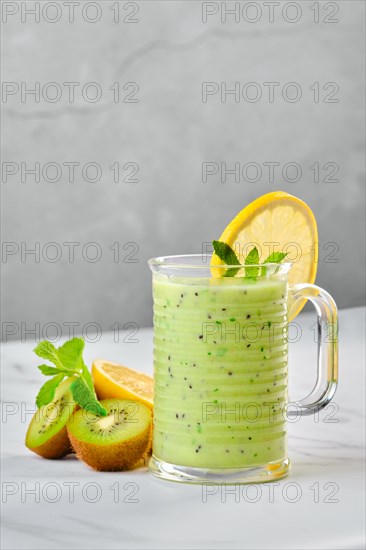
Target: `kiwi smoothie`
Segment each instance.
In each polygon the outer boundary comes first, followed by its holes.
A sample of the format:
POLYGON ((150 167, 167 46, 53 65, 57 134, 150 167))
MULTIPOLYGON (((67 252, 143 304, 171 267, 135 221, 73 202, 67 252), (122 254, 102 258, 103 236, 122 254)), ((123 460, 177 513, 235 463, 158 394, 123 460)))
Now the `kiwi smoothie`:
POLYGON ((170 278, 155 273, 153 284, 154 308, 154 378, 155 382, 153 454, 159 460, 178 465, 202 468, 244 468, 279 461, 287 456, 284 406, 287 400, 287 285, 285 280, 262 278, 255 280, 237 277, 231 278, 170 278))

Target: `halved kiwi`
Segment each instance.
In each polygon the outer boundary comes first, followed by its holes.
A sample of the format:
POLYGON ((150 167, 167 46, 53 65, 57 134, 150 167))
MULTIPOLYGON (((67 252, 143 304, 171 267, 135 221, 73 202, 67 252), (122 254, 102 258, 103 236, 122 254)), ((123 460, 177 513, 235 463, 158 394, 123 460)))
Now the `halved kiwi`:
POLYGON ((151 449, 151 412, 148 407, 140 402, 135 401, 112 399, 106 399, 101 401, 102 406, 107 410, 108 415, 103 417, 81 409, 74 413, 67 426, 68 434, 73 447, 78 457, 91 467, 100 471, 111 471, 128 470, 144 463, 151 449))
POLYGON ((32 451, 45 458, 53 459, 60 458, 68 454, 72 449, 67 432, 66 425, 73 413, 77 405, 72 397, 70 386, 75 377, 71 377, 60 384, 56 390, 54 400, 50 403, 39 408, 34 415, 29 426, 26 436, 26 446, 32 451))

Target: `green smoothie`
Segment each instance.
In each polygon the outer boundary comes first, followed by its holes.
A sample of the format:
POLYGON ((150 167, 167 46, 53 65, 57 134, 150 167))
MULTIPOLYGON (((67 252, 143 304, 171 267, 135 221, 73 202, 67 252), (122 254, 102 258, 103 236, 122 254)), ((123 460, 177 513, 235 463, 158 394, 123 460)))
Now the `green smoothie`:
POLYGON ((178 465, 202 468, 244 468, 283 460, 287 456, 284 406, 287 401, 287 284, 285 280, 261 278, 254 280, 237 277, 225 278, 170 278, 155 273, 153 284, 154 310, 154 376, 155 382, 153 454, 159 460, 178 465))

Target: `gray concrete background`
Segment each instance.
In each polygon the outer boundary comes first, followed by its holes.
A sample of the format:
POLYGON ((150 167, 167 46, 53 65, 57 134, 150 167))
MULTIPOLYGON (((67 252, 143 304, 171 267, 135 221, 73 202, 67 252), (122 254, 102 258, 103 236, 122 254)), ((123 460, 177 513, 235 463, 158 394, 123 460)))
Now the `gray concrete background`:
MULTIPOLYGON (((201 251, 201 243, 218 237, 230 219, 247 203, 267 191, 283 189, 307 201, 319 220, 320 256, 317 283, 331 292, 341 308, 364 304, 364 106, 364 3, 358 1, 319 3, 319 23, 314 22, 313 2, 301 2, 301 17, 296 23, 286 22, 297 14, 283 1, 271 22, 263 2, 254 3, 263 13, 255 24, 247 21, 256 17, 254 11, 241 12, 239 23, 229 17, 223 24, 219 12, 202 21, 202 2, 119 2, 120 18, 136 19, 136 23, 114 22, 113 2, 103 1, 81 13, 84 1, 75 10, 73 23, 63 2, 41 14, 39 23, 21 11, 21 2, 9 2, 18 12, 3 19, 3 81, 15 83, 3 103, 3 144, 2 215, 3 251, 3 280, 2 323, 15 323, 11 337, 18 338, 38 322, 41 329, 49 323, 57 323, 67 331, 67 323, 75 323, 77 333, 89 323, 97 323, 104 329, 131 321, 143 327, 152 324, 150 276, 146 261, 151 256, 201 251), (263 173, 259 181, 235 181, 232 175, 222 184, 219 174, 202 181, 202 162, 260 164, 263 173), (241 83, 256 82, 263 94, 256 104, 229 95, 225 104, 218 93, 202 101, 202 82, 241 83), (88 82, 96 82, 102 91, 101 101, 89 103, 79 91, 88 82), (284 84, 295 81, 302 92, 301 100, 293 103, 281 97, 284 84), (286 181, 281 168, 292 161, 302 168, 300 181, 286 181), (110 86, 118 81, 122 99, 138 88, 134 103, 114 102, 110 86), (84 179, 81 169, 88 162, 98 163, 102 172, 100 180, 92 183, 93 168, 84 179), (49 182, 56 172, 51 168, 44 179, 42 169, 50 161, 62 167, 60 181, 49 182), (31 174, 21 174, 22 162, 28 169, 39 161, 42 173, 38 183, 31 174), (39 103, 30 95, 21 98, 22 81, 28 89, 40 83, 39 103), (73 103, 69 103, 65 82, 79 82, 73 103), (87 261, 82 254, 95 255, 91 242, 96 242, 102 255, 98 262, 87 261), (54 81, 63 92, 59 102, 48 101, 57 89, 43 86, 54 81), (65 162, 78 162, 74 182, 70 182, 65 162), (272 104, 264 82, 279 82, 272 104), (121 181, 134 166, 138 164, 137 182, 121 181), (121 165, 120 182, 114 182, 110 166, 117 162, 121 165), (273 183, 268 178, 267 162, 278 162, 273 183), (40 246, 39 259, 20 251, 40 246), (56 241, 60 260, 52 263, 56 249, 46 245, 56 241), (69 261, 70 242, 76 243, 74 262, 69 261), (314 85, 319 82, 319 102, 314 101, 314 85), (319 182, 314 176, 314 162, 320 165, 319 182), (329 97, 334 88, 329 82, 336 82, 340 91, 329 97), (18 168, 18 172, 5 178, 4 171, 18 168), (92 24, 84 19, 93 19, 99 11, 100 20, 92 24), (119 242, 120 260, 114 257, 116 246, 119 242), (340 168, 329 182, 334 166, 340 168), (336 23, 324 22, 325 18, 340 20, 336 23), (61 14, 59 22, 47 22, 61 14)), ((221 3, 211 2, 207 9, 219 10, 221 3)), ((287 179, 295 178, 290 168, 287 179)))

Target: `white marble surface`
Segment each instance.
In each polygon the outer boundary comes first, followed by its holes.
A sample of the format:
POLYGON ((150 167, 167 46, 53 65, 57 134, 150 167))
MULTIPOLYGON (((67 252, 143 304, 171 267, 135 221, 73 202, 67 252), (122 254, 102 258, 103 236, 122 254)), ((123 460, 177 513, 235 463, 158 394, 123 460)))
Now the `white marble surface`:
MULTIPOLYGON (((182 485, 156 480, 144 469, 126 473, 96 473, 74 458, 57 461, 44 460, 30 453, 23 444, 29 416, 24 420, 21 414, 25 407, 31 408, 41 377, 36 368, 38 358, 31 352, 34 342, 14 342, 3 346, 2 363, 2 505, 3 521, 2 548, 7 549, 41 549, 190 548, 357 549, 364 548, 364 414, 365 396, 364 333, 364 309, 342 310, 340 326, 340 385, 333 406, 320 413, 317 423, 309 416, 290 426, 290 456, 292 460, 292 472, 288 478, 277 483, 236 489, 236 494, 216 494, 208 495, 205 503, 201 487, 182 485), (39 487, 39 502, 35 502, 35 496, 25 492, 39 487), (74 500, 70 502, 70 483, 74 483, 74 500), (97 489, 100 497, 99 502, 91 502, 96 496, 97 489)), ((138 343, 115 343, 111 333, 105 334, 99 342, 87 345, 85 358, 89 361, 98 356, 122 362, 132 367, 151 372, 152 329, 143 329, 138 334, 138 343)), ((311 325, 314 320, 310 314, 300 316, 303 337, 291 347, 290 360, 292 398, 299 397, 310 388, 314 374, 315 347, 311 325)))

